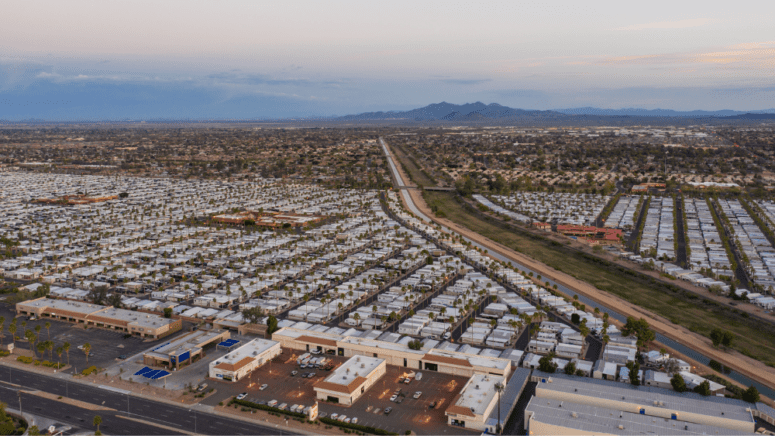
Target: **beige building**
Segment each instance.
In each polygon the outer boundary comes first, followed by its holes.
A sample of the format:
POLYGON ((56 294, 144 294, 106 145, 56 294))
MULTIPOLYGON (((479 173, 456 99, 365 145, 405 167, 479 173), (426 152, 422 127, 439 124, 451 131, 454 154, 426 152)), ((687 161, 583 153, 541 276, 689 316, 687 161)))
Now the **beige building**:
POLYGON ((754 406, 741 401, 719 397, 705 397, 692 393, 679 394, 671 390, 642 386, 638 388, 614 382, 580 377, 534 372, 532 380, 538 382, 534 396, 526 408, 524 420, 528 434, 750 434, 755 431, 755 423, 752 411, 754 406))
POLYGON ((209 364, 209 377, 235 382, 246 377, 255 370, 282 353, 281 345, 277 341, 262 339, 255 339, 220 358, 215 360, 209 364))
POLYGON ((350 406, 383 376, 386 372, 386 361, 383 359, 365 356, 354 356, 341 365, 323 381, 316 384, 314 388, 318 400, 327 401, 350 406))
POLYGON ((469 377, 479 373, 503 376, 508 376, 511 371, 511 361, 506 359, 433 349, 428 350, 424 349, 414 350, 405 345, 397 343, 364 338, 309 331, 291 328, 284 328, 272 334, 273 339, 279 341, 283 347, 307 352, 317 350, 325 353, 330 352, 343 357, 366 356, 383 359, 390 365, 425 371, 434 371, 447 374, 469 377))
POLYGON ((17 303, 16 308, 17 314, 67 321, 88 326, 104 328, 125 332, 137 336, 148 338, 158 339, 180 330, 183 322, 179 319, 169 319, 158 315, 115 308, 108 306, 65 300, 59 300, 43 297, 38 299, 17 303))
POLYGON ((485 422, 497 405, 497 393, 495 387, 496 383, 506 384, 504 377, 485 374, 476 374, 471 377, 458 395, 452 401, 450 406, 446 409, 445 414, 448 420, 448 424, 475 430, 484 431, 487 427, 485 422))

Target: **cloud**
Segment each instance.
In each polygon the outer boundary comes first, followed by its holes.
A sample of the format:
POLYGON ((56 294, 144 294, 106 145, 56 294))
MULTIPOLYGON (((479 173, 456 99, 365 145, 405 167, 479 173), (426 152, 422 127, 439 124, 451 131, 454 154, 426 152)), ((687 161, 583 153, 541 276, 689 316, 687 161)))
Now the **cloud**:
POLYGON ((708 18, 696 18, 692 19, 688 19, 675 21, 666 21, 638 24, 629 26, 621 27, 614 29, 620 31, 634 31, 656 29, 682 29, 703 26, 715 22, 716 20, 708 18))
POLYGON ((280 79, 264 74, 251 74, 232 71, 228 72, 214 73, 206 76, 206 78, 211 80, 218 84, 260 85, 275 86, 315 87, 337 87, 348 81, 346 79, 334 80, 311 80, 303 78, 286 78, 280 79))
POLYGON ((453 79, 440 79, 441 82, 453 85, 465 86, 478 85, 484 83, 490 82, 492 79, 453 79))

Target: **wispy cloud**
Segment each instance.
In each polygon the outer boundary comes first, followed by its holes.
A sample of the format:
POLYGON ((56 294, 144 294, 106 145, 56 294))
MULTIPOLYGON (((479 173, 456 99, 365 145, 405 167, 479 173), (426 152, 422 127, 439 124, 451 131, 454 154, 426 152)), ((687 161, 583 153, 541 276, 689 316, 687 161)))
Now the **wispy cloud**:
POLYGON ((664 21, 639 24, 629 26, 621 27, 614 29, 620 31, 633 31, 657 29, 682 29, 703 26, 712 23, 717 20, 707 18, 696 18, 692 19, 688 19, 673 21, 664 21))

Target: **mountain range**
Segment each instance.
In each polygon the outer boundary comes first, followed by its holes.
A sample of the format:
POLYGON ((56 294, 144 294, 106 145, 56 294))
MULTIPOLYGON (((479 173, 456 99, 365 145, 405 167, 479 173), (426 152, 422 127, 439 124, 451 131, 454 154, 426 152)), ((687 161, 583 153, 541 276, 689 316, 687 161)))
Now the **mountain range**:
POLYGON ((441 102, 420 108, 404 111, 371 112, 337 117, 333 120, 346 122, 369 121, 459 122, 479 123, 519 121, 550 122, 595 121, 599 122, 614 121, 626 121, 673 118, 702 119, 715 118, 729 120, 775 120, 775 109, 748 111, 721 110, 717 111, 679 111, 660 109, 651 110, 634 108, 622 109, 605 109, 590 107, 549 110, 528 110, 512 108, 495 103, 487 104, 479 102, 458 105, 445 102, 441 102))

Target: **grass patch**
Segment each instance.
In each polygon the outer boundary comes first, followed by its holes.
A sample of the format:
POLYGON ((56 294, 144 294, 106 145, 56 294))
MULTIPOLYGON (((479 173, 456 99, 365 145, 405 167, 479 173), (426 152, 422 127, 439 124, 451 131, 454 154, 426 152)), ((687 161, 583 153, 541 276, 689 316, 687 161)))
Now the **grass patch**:
POLYGON ((589 284, 651 311, 702 335, 708 336, 713 328, 722 326, 736 335, 732 348, 767 364, 775 362, 775 326, 769 323, 752 320, 718 305, 712 304, 703 298, 691 299, 688 293, 673 285, 661 282, 651 277, 549 240, 545 237, 498 222, 492 218, 482 216, 476 210, 461 203, 454 193, 446 192, 425 191, 423 195, 429 205, 446 214, 447 218, 475 232, 589 284))
POLYGON ((405 152, 405 150, 399 146, 390 144, 388 143, 389 147, 401 166, 406 174, 415 184, 426 187, 431 186, 435 186, 436 182, 423 170, 419 166, 414 158, 405 152))

